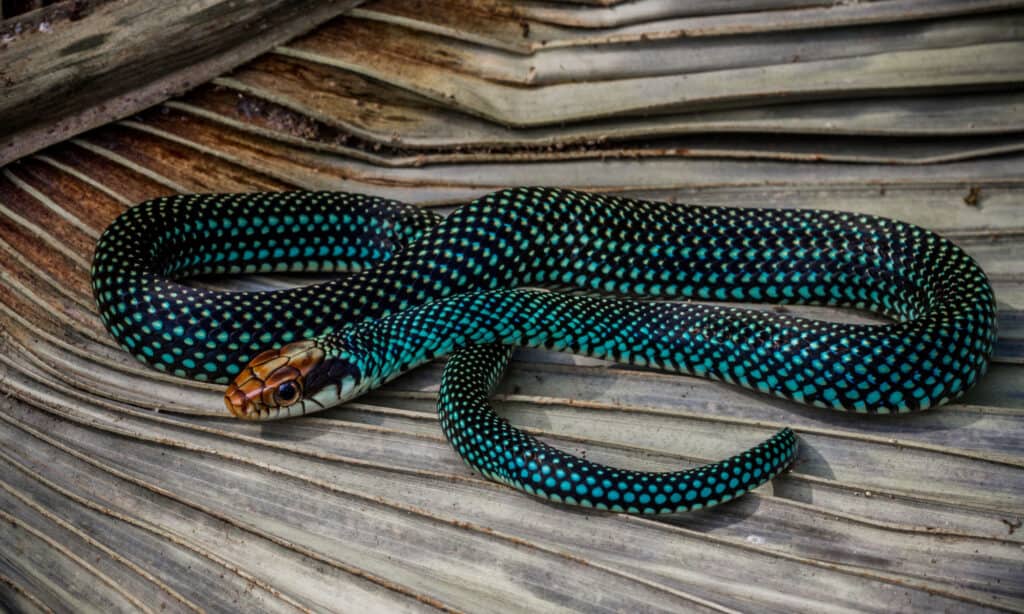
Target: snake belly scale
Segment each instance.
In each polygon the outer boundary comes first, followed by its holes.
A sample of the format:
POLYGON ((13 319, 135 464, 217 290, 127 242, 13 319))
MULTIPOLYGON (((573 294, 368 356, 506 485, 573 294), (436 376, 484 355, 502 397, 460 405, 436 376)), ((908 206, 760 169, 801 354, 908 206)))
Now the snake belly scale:
POLYGON ((796 455, 796 437, 786 428, 761 445, 722 462, 676 473, 632 472, 599 465, 556 450, 515 429, 493 412, 486 398, 510 359, 509 345, 531 345, 712 378, 809 405, 865 413, 900 413, 930 408, 961 396, 983 375, 995 343, 995 304, 991 287, 978 265, 951 242, 916 226, 872 216, 837 212, 684 206, 549 188, 516 188, 492 193, 463 206, 444 219, 413 206, 357 194, 303 192, 237 195, 184 195, 151 200, 122 214, 101 237, 94 260, 93 286, 103 323, 124 348, 154 368, 196 380, 229 383, 226 404, 239 418, 262 419, 302 414, 338 404, 436 356, 455 351, 444 372, 438 407, 443 431, 463 459, 484 474, 538 496, 568 503, 636 513, 672 512, 710 506, 736 497, 778 474, 796 455), (642 301, 516 289, 524 286, 631 297, 835 305, 879 312, 896 321, 877 326, 832 323, 719 305, 642 301), (188 286, 176 281, 191 275, 267 272, 343 272, 332 281, 300 288, 263 292, 221 293, 188 286))

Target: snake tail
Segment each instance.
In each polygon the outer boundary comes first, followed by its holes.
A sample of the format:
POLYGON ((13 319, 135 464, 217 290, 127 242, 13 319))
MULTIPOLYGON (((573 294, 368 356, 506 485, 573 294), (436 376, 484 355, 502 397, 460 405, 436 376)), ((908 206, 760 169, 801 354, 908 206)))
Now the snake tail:
POLYGON ((723 461, 681 471, 667 472, 630 471, 599 464, 561 451, 514 427, 494 411, 488 400, 488 394, 501 378, 503 368, 513 348, 501 345, 478 345, 452 354, 443 372, 438 399, 439 418, 443 433, 460 457, 471 467, 485 476, 532 495, 560 503, 633 514, 659 514, 699 510, 730 501, 771 480, 790 465, 797 454, 798 445, 794 432, 786 427, 761 444, 723 461))

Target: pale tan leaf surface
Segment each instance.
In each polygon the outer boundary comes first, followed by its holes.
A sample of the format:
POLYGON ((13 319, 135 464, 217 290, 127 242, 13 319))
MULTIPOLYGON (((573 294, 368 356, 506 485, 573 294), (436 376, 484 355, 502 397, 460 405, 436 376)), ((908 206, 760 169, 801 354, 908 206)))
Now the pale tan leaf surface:
MULTIPOLYGON (((0 169, 0 606, 16 611, 814 611, 1018 611, 1024 608, 1024 124, 1020 3, 1007 1, 744 2, 481 2, 375 1, 172 101, 95 129, 0 169), (443 362, 429 365, 346 407, 297 420, 259 425, 228 418, 217 386, 180 380, 149 369, 115 346, 94 313, 87 272, 97 234, 122 210, 142 200, 171 193, 329 189, 374 193, 449 211, 460 202, 517 183, 568 186, 684 203, 835 209, 891 216, 944 233, 975 257, 991 277, 998 299, 1000 336, 990 373, 962 402, 920 415, 874 419, 810 409, 721 384, 538 351, 521 351, 496 394, 496 406, 516 425, 565 450, 624 467, 667 471, 717 460, 762 441, 784 425, 796 429, 802 449, 793 470, 744 498, 712 510, 646 519, 568 508, 539 501, 474 474, 443 440, 434 407, 443 362)), ((312 278, 203 279, 204 287, 248 290, 313 282, 312 278)), ((877 323, 876 317, 834 308, 760 307, 831 320, 877 323)))

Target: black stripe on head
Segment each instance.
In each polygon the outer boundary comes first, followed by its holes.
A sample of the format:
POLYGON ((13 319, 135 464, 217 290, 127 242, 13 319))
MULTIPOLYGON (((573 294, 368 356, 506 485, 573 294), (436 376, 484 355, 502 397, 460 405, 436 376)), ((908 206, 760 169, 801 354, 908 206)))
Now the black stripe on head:
POLYGON ((361 369, 349 359, 342 357, 330 357, 324 359, 322 363, 313 368, 305 377, 305 396, 309 397, 314 395, 326 386, 336 384, 340 386, 341 381, 348 376, 352 377, 358 385, 363 375, 361 369))

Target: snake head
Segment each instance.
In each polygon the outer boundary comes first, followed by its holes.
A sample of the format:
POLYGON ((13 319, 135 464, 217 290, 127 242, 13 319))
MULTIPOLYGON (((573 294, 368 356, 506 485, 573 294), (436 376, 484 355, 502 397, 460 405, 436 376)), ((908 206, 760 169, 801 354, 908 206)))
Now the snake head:
POLYGON ((266 420, 304 414, 314 410, 317 403, 308 384, 307 377, 324 362, 325 352, 313 341, 307 340, 288 344, 280 348, 266 351, 253 358, 225 391, 225 403, 229 411, 236 417, 246 420, 266 420))

